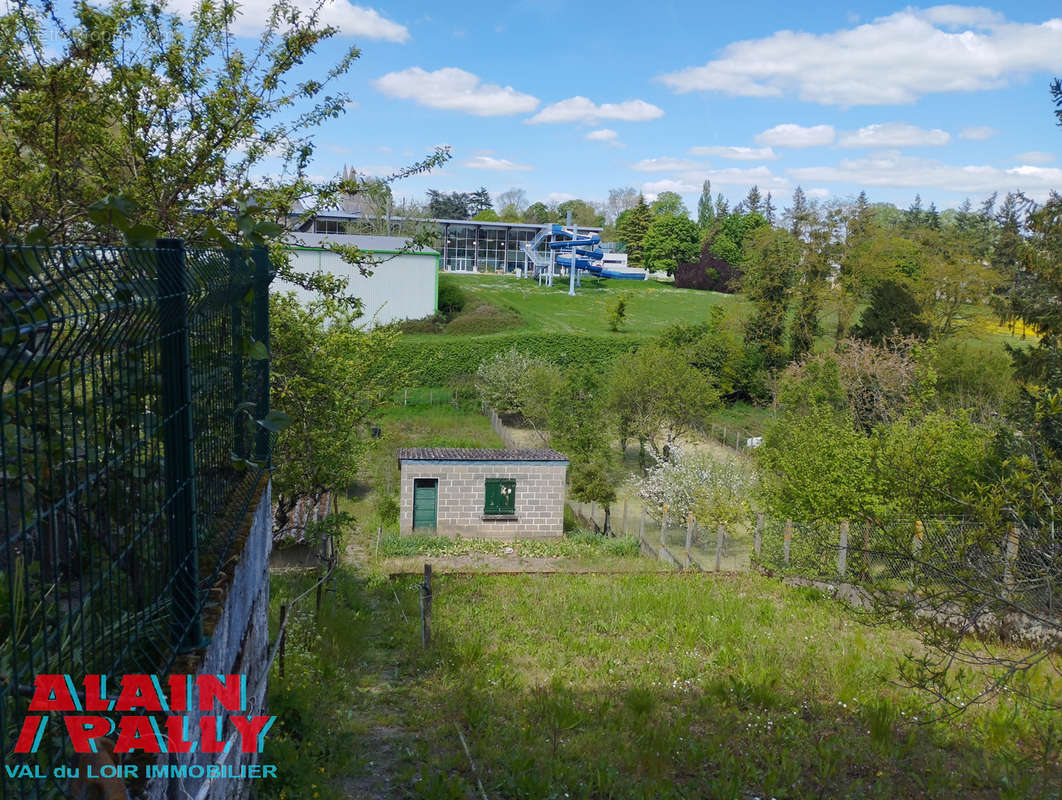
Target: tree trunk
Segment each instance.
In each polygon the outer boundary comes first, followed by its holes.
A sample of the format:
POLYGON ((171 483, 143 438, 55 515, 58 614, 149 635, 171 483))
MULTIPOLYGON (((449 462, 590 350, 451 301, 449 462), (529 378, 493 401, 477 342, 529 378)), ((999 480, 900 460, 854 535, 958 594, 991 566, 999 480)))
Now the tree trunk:
POLYGON ((612 535, 611 520, 611 509, 609 505, 606 505, 604 509, 604 518, 603 535, 612 535))

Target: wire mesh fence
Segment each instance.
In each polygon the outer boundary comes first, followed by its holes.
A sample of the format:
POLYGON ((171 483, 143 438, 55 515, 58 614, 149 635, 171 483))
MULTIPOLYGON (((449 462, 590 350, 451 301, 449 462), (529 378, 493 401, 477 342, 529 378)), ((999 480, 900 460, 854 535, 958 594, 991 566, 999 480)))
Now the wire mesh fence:
POLYGON ((928 603, 955 607, 973 605, 979 613, 1010 613, 1047 614, 1055 619, 1062 604, 1062 550, 1054 529, 1027 529, 1015 524, 1005 531, 964 518, 929 518, 922 520, 897 520, 819 523, 768 520, 758 519, 753 561, 776 571, 824 581, 841 580, 890 594, 910 593, 928 603))
MULTIPOLYGON (((186 250, 178 240, 160 240, 154 249, 5 247, 0 250, 0 375, 3 434, 0 443, 3 537, 0 543, 0 725, 6 764, 11 756, 36 674, 69 674, 77 686, 85 674, 166 673, 179 654, 205 645, 201 621, 220 569, 230 557, 233 539, 269 459, 268 285, 273 274, 266 251, 186 250)), ((54 781, 13 778, 6 772, 0 776, 0 797, 61 797, 66 788, 54 781)), ((44 773, 71 758, 62 736, 46 734, 35 758, 44 773)))

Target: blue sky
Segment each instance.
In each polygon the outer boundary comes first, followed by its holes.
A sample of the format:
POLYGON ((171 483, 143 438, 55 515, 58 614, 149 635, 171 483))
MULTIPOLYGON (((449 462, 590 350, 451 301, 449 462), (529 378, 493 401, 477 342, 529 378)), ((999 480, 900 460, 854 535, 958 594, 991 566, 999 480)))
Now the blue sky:
MULTIPOLYGON (((323 15, 344 33, 308 66, 322 70, 343 45, 357 44, 363 54, 341 86, 354 102, 347 116, 320 129, 314 173, 328 177, 346 165, 380 174, 409 163, 441 143, 453 147, 453 160, 435 173, 395 185, 398 197, 421 197, 427 188, 466 191, 484 185, 494 194, 513 187, 524 188, 530 201, 574 197, 603 201, 612 187, 633 186, 650 194, 667 189, 681 192, 692 209, 704 178, 736 202, 754 182, 784 208, 798 183, 814 197, 845 198, 865 188, 871 199, 907 206, 917 192, 942 208, 1018 187, 1042 199, 1051 188, 1062 190, 1062 129, 1057 127, 1047 86, 1062 71, 1062 6, 1037 0, 993 6, 801 3, 565 3, 549 0, 433 6, 395 0, 370 6, 332 0, 323 15)), ((245 0, 244 26, 250 34, 264 0, 245 0)))

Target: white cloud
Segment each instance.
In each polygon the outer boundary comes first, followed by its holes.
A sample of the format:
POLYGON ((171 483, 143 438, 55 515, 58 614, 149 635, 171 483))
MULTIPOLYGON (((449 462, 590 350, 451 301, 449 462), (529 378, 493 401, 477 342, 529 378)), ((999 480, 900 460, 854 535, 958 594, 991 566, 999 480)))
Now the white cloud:
POLYGON ((631 165, 631 169, 644 172, 667 172, 686 171, 700 169, 704 169, 705 165, 691 160, 668 157, 653 158, 645 159, 635 164, 631 165))
POLYGON ((820 187, 808 189, 805 193, 806 196, 813 199, 824 199, 830 196, 831 192, 825 188, 820 187))
POLYGON ((959 138, 969 140, 979 141, 988 139, 998 135, 999 131, 989 126, 970 126, 962 128, 959 134, 959 138))
POLYGON ((710 179, 713 185, 746 186, 757 185, 761 191, 770 191, 786 189, 790 186, 789 181, 772 173, 765 165, 746 169, 737 168, 713 169, 685 172, 678 177, 643 183, 642 190, 646 193, 657 193, 665 191, 672 191, 682 194, 701 193, 704 179, 710 179))
POLYGON ((552 203, 560 203, 572 200, 579 199, 576 195, 564 192, 553 192, 546 196, 545 201, 547 204, 552 203))
MULTIPOLYGON (((342 35, 378 39, 398 43, 405 43, 411 35, 405 26, 388 19, 374 9, 353 4, 345 0, 326 0, 320 7, 320 23, 337 27, 342 35)), ((274 0, 241 0, 232 29, 237 35, 256 35, 262 32, 269 22, 274 0)), ((200 0, 170 0, 166 8, 188 17, 198 9, 200 0)), ((292 5, 305 15, 312 13, 320 5, 314 0, 293 0, 292 5)))
POLYGON ((519 92, 509 86, 502 87, 494 84, 482 83, 478 76, 457 68, 450 67, 428 72, 418 66, 397 72, 389 73, 374 81, 374 86, 383 93, 392 97, 412 100, 422 105, 438 109, 460 111, 479 116, 502 116, 529 112, 538 107, 539 100, 533 96, 519 92))
POLYGON ((1056 72, 1062 68, 1062 19, 1054 18, 1039 24, 1008 22, 1000 15, 984 9, 946 5, 925 9, 908 8, 868 23, 830 33, 816 34, 783 30, 761 39, 733 42, 724 48, 717 59, 658 78, 676 92, 709 91, 749 97, 797 97, 806 101, 839 106, 906 104, 932 93, 997 89, 1033 72, 1056 72))
POLYGON ((755 137, 755 141, 759 144, 778 147, 801 148, 827 145, 832 144, 835 138, 835 130, 833 126, 824 124, 806 127, 795 124, 788 123, 778 125, 760 133, 755 137))
POLYGON ((663 116, 663 110, 642 100, 629 100, 614 104, 610 103, 598 105, 586 97, 576 96, 547 106, 534 116, 527 120, 528 124, 577 122, 592 125, 604 120, 616 120, 632 122, 649 121, 663 116))
POLYGON ((1052 189, 1062 186, 1062 169, 1027 165, 1006 169, 985 165, 951 165, 938 160, 904 156, 898 151, 883 151, 858 159, 844 159, 836 166, 822 166, 790 169, 787 173, 798 182, 837 182, 868 186, 945 190, 962 193, 986 193, 994 191, 1005 192, 1019 189, 1037 198, 1044 197, 1052 189))
POLYGON ((863 147, 890 148, 920 146, 943 146, 950 142, 950 134, 940 129, 926 129, 900 122, 872 124, 850 132, 843 132, 838 139, 838 145, 842 147, 863 147))
POLYGON ((755 148, 740 146, 694 146, 688 151, 690 155, 707 156, 713 156, 731 160, 751 160, 755 161, 776 160, 778 156, 771 147, 755 148))
POLYGON ((462 162, 462 166, 473 169, 478 169, 498 171, 528 171, 534 169, 529 165, 517 164, 506 159, 500 158, 495 158, 483 155, 475 157, 462 162))
POLYGON ((604 128, 591 131, 586 134, 585 138, 590 141, 609 142, 615 141, 619 135, 615 130, 604 128))
POLYGON ((1024 164, 1044 164, 1051 163, 1056 160, 1056 156, 1051 153, 1039 151, 1031 151, 1019 154, 1013 157, 1024 164))

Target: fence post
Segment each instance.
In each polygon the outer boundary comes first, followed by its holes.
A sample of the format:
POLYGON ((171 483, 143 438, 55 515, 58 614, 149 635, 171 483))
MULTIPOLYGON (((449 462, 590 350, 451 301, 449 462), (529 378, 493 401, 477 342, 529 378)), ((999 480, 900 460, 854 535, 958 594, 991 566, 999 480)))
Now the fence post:
POLYGON ((661 545, 666 547, 666 531, 668 510, 668 506, 664 505, 662 508, 661 539, 661 545))
POLYGON ((187 296, 187 267, 183 242, 178 239, 158 239, 156 243, 159 265, 158 285, 160 338, 161 404, 164 433, 164 465, 167 502, 167 520, 172 571, 173 631, 177 651, 185 652, 204 646, 198 591, 198 565, 195 473, 187 296))
POLYGON ((762 546, 762 535, 764 527, 764 512, 758 512, 756 516, 756 522, 754 534, 754 540, 753 544, 754 548, 754 553, 758 558, 761 554, 762 546))
POLYGON ((845 519, 840 522, 840 534, 837 564, 838 575, 842 578, 845 576, 846 568, 849 531, 849 521, 845 519))
POLYGON ((685 550, 688 555, 691 548, 694 523, 694 518, 692 512, 688 515, 685 545, 685 550))
POLYGON ((640 518, 639 531, 639 535, 640 539, 645 540, 645 519, 646 513, 644 505, 643 505, 640 518))
POLYGON ((243 356, 244 342, 243 302, 247 275, 243 251, 235 249, 229 252, 230 282, 231 365, 234 408, 233 419, 233 452, 237 457, 245 459, 249 456, 246 446, 246 416, 235 411, 235 407, 244 401, 244 360, 243 356))
POLYGON ((591 527, 596 524, 594 518, 595 504, 592 500, 589 507, 589 520, 591 527))
MULTIPOLYGON (((256 341, 262 343, 268 352, 270 342, 269 325, 269 296, 268 289, 271 278, 269 255, 266 247, 257 247, 252 250, 254 266, 253 284, 254 288, 253 307, 253 336, 256 341)), ((255 360, 255 369, 256 419, 261 420, 268 416, 270 408, 269 400, 270 386, 270 365, 269 358, 255 360)), ((259 463, 268 464, 270 456, 270 432, 267 428, 260 426, 256 436, 254 459, 259 463)))
POLYGON ((1018 554, 1019 540, 1016 525, 1011 525, 1008 532, 1005 553, 1005 557, 1003 579, 1003 599, 1009 599, 1013 591, 1015 580, 1013 566, 1018 554))
POLYGON ((793 525, 792 520, 787 519, 785 523, 783 546, 784 563, 787 568, 790 562, 790 553, 793 525))
POLYGON ((622 528, 623 534, 625 537, 628 533, 627 526, 627 518, 628 502, 625 498, 623 505, 622 520, 622 528))
POLYGON ((715 568, 717 572, 721 570, 721 563, 725 537, 725 527, 721 522, 717 528, 717 538, 716 551, 715 568))
POLYGON ((424 566, 424 579, 421 585, 422 638, 422 643, 425 648, 430 647, 431 633, 432 593, 431 578, 432 580, 432 567, 427 562, 424 566))

